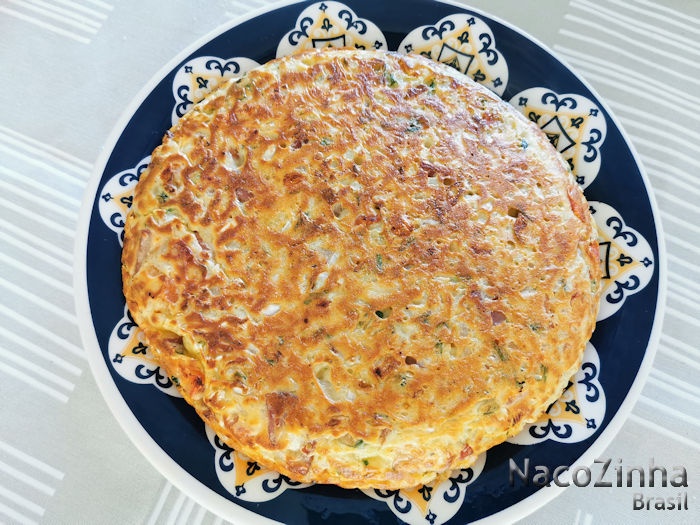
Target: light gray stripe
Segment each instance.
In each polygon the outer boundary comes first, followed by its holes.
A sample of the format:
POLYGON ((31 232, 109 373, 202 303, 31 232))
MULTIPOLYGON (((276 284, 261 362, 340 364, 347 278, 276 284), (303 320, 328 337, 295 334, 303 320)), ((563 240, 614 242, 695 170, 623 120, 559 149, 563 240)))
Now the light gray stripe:
POLYGON ((33 304, 40 307, 49 312, 72 324, 77 325, 77 317, 73 314, 45 299, 33 293, 29 292, 22 287, 0 276, 0 286, 14 293, 33 304))
MULTIPOLYGON (((55 5, 63 3, 59 0, 54 0, 54 3, 46 2, 42 0, 26 0, 29 2, 63 15, 89 26, 98 29, 101 27, 102 23, 78 12, 55 5)), ((101 13, 95 12, 95 18, 102 19, 106 19, 106 15, 101 13)))
POLYGON ((41 207, 40 213, 35 207, 32 211, 34 214, 41 213, 39 214, 46 215, 45 210, 51 211, 77 223, 78 215, 76 211, 58 205, 50 199, 20 188, 16 185, 5 182, 0 179, 0 187, 7 193, 11 193, 27 201, 29 201, 41 207))
POLYGON ((168 482, 165 482, 155 506, 152 511, 148 521, 146 525, 156 525, 161 514, 165 506, 165 503, 170 493, 173 489, 173 485, 168 482))
POLYGON ((57 21, 69 26, 91 34, 97 34, 97 29, 96 28, 83 22, 81 22, 50 9, 46 9, 42 2, 31 3, 25 0, 6 0, 17 6, 34 13, 37 13, 46 18, 57 21))
MULTIPOLYGON (((622 56, 627 64, 634 62, 641 64, 644 68, 648 68, 648 60, 645 55, 628 51, 617 45, 612 44, 601 39, 593 37, 587 34, 582 34, 563 28, 558 33, 567 38, 583 42, 586 44, 586 49, 590 50, 591 46, 598 47, 604 51, 605 55, 616 54, 622 56)), ((655 71, 663 73, 685 81, 700 85, 700 79, 692 75, 688 75, 679 70, 668 67, 663 64, 656 63, 654 66, 655 71)), ((590 57, 591 53, 584 53, 555 43, 554 49, 561 53, 580 58, 586 58, 590 57)))
POLYGON ((25 22, 30 23, 59 35, 63 36, 84 44, 90 43, 90 39, 83 36, 48 23, 39 19, 0 5, 0 12, 14 17, 25 22))
POLYGON ((664 436, 695 449, 700 450, 700 443, 699 443, 688 438, 680 435, 664 427, 639 416, 633 413, 629 415, 629 420, 639 424, 664 436))
POLYGON ((29 146, 7 136, 0 135, 0 150, 28 165, 31 165, 39 168, 46 172, 51 173, 65 181, 73 184, 82 190, 90 174, 88 171, 64 161, 39 148, 29 146))
POLYGON ((691 54, 696 54, 700 56, 700 49, 694 40, 683 37, 677 32, 669 31, 662 28, 657 25, 648 24, 638 19, 622 16, 615 10, 604 7, 600 3, 596 3, 586 0, 575 0, 569 4, 571 7, 585 11, 595 17, 603 19, 605 23, 642 36, 648 41, 655 40, 667 48, 671 47, 685 51, 691 54))
POLYGON ((75 356, 86 360, 87 358, 82 348, 77 346, 71 342, 61 337, 32 320, 18 313, 1 303, 0 304, 0 314, 5 318, 20 324, 47 339, 57 346, 65 350, 75 356))
POLYGON ((0 165, 0 174, 10 178, 17 182, 21 183, 43 192, 50 193, 53 199, 64 202, 72 210, 76 210, 80 208, 81 204, 80 200, 55 189, 47 184, 36 180, 29 176, 20 173, 4 166, 0 165))
POLYGON ((700 142, 700 132, 670 120, 664 116, 647 111, 643 111, 631 106, 622 103, 618 101, 613 101, 609 100, 608 103, 615 111, 617 115, 624 119, 625 123, 627 122, 627 117, 624 117, 623 114, 630 114, 651 122, 658 127, 664 127, 687 137, 692 137, 694 141, 693 144, 700 142))
POLYGON ((643 0, 633 0, 637 3, 656 10, 681 19, 696 25, 700 26, 700 19, 696 18, 665 5, 661 4, 657 1, 643 0))
POLYGON ((684 191, 688 191, 696 194, 700 194, 700 189, 696 188, 693 175, 675 166, 671 165, 666 162, 657 159, 646 151, 640 153, 644 166, 645 164, 647 173, 651 176, 659 178, 667 182, 681 187, 684 191))
POLYGON ((45 513, 45 509, 41 506, 35 503, 15 492, 1 485, 0 486, 0 495, 16 505, 42 517, 45 513))
POLYGON ((640 395, 639 401, 656 410, 658 410, 662 413, 673 417, 682 421, 683 423, 692 425, 700 428, 700 419, 697 418, 658 401, 649 398, 645 395, 640 395))
MULTIPOLYGON (((622 7, 641 15, 639 18, 646 19, 654 19, 668 25, 674 26, 674 30, 679 29, 700 35, 700 26, 696 26, 679 21, 669 17, 667 14, 656 13, 648 9, 635 6, 631 2, 627 2, 620 0, 608 0, 608 2, 622 7)), ((681 14, 676 11, 673 12, 677 15, 681 14)), ((693 43, 697 45, 697 41, 693 43)))
POLYGON ((86 161, 53 146, 45 143, 0 124, 0 137, 5 136, 5 140, 16 139, 13 143, 21 147, 31 146, 34 151, 41 150, 44 156, 48 156, 76 169, 85 176, 89 175, 92 169, 92 164, 86 161))
POLYGON ((69 239, 72 239, 75 235, 75 229, 66 227, 59 223, 51 220, 37 213, 33 210, 29 210, 10 201, 4 198, 0 197, 0 205, 7 209, 11 210, 15 213, 49 228, 55 232, 63 235, 69 239))
POLYGON ((17 353, 0 346, 0 357, 13 365, 21 368, 38 377, 42 380, 48 381, 68 391, 73 391, 75 387, 73 383, 54 373, 19 355, 17 353))
POLYGON ((664 221, 672 223, 682 227, 692 232, 700 234, 700 226, 689 221, 673 215, 668 212, 662 210, 659 214, 664 221))
POLYGON ((67 402, 69 398, 66 394, 56 389, 51 387, 31 376, 1 361, 0 362, 0 371, 16 379, 37 390, 46 394, 63 403, 67 402))
MULTIPOLYGON (((606 78, 606 83, 610 83, 609 76, 628 86, 635 86, 640 89, 657 93, 656 101, 665 100, 663 108, 686 109, 696 107, 700 102, 700 97, 692 95, 680 89, 670 86, 666 83, 651 79, 646 75, 616 63, 608 63, 602 60, 591 60, 574 57, 569 57, 568 61, 580 70, 584 68, 588 71, 596 74, 596 78, 606 78), (667 102, 669 95, 675 95, 674 104, 667 102)), ((615 87, 623 87, 616 83, 615 87)), ((589 76, 589 72, 583 76, 589 76)))
POLYGON ((177 517, 187 498, 181 491, 177 491, 177 498, 175 502, 172 506, 169 514, 165 523, 168 525, 176 525, 177 517))
POLYGON ((700 168, 700 160, 685 154, 678 150, 670 146, 663 144, 659 144, 656 142, 631 133, 628 133, 633 142, 638 145, 643 145, 648 148, 658 151, 667 156, 669 155, 676 161, 681 161, 686 165, 692 165, 700 168))
POLYGON ((656 55, 661 55, 664 60, 672 60, 693 68, 700 69, 700 64, 694 60, 680 55, 680 54, 669 55, 659 50, 659 46, 652 46, 639 41, 638 39, 629 37, 613 29, 601 26, 598 22, 592 21, 570 14, 566 14, 564 19, 576 24, 588 27, 594 30, 597 30, 607 35, 620 40, 656 55))
POLYGON ((24 472, 0 460, 0 471, 5 473, 13 477, 19 481, 34 489, 47 495, 52 496, 55 492, 54 488, 40 481, 24 472))
MULTIPOLYGON (((691 263, 686 260, 679 257, 672 253, 667 253, 667 258, 669 262, 683 267, 691 271, 696 272, 700 272, 700 265, 695 264, 691 263)), ((672 272, 668 275, 673 275, 677 279, 681 278, 676 272, 672 272)), ((684 276, 682 279, 686 279, 684 276)))
POLYGON ((113 5, 108 3, 101 0, 84 0, 89 4, 96 5, 96 6, 106 10, 110 11, 115 8, 114 7, 113 5))
POLYGON ((700 213, 700 205, 695 204, 687 201, 687 194, 685 195, 686 199, 681 198, 669 192, 662 190, 658 188, 654 188, 654 194, 664 200, 671 202, 675 206, 682 208, 689 211, 689 212, 700 213))
POLYGON ((674 376, 653 368, 649 376, 656 383, 669 391, 696 403, 700 403, 700 388, 681 380, 674 376))
POLYGON ((666 308, 667 315, 675 317, 680 320, 690 325, 700 328, 700 320, 681 311, 671 307, 667 305, 666 308))
POLYGON ((65 261, 71 261, 71 257, 70 253, 63 250, 54 245, 45 243, 43 240, 12 224, 0 219, 0 225, 3 229, 11 231, 14 235, 9 235, 0 229, 0 238, 4 243, 13 245, 38 260, 42 260, 67 274, 72 276, 72 266, 61 261, 45 252, 49 252, 61 257, 65 261), (35 242, 41 249, 31 246, 22 240, 16 239, 18 237, 35 242))
POLYGON ((700 307, 700 303, 697 302, 697 298, 700 293, 700 284, 674 272, 668 272, 668 278, 669 276, 668 285, 674 288, 675 292, 685 295, 693 299, 697 307, 700 307))
POLYGON ((64 473, 59 470, 11 445, 1 440, 0 441, 0 450, 9 455, 21 461, 29 466, 38 470, 60 481, 64 478, 64 473))
MULTIPOLYGON (((59 3, 66 5, 71 5, 75 7, 75 8, 84 12, 88 12, 94 15, 94 16, 105 17, 105 15, 97 11, 72 1, 68 0, 53 0, 59 3)), ((106 2, 99 0, 85 0, 86 2, 91 4, 103 10, 110 11, 114 9, 114 6, 106 2)))
POLYGON ((2 326, 0 326, 0 336, 4 337, 14 344, 22 348, 23 351, 29 352, 47 361, 52 365, 61 369, 75 376, 80 376, 82 373, 82 369, 51 352, 47 350, 2 326))
POLYGON ((0 514, 3 514, 11 519, 18 524, 23 525, 37 525, 39 523, 15 510, 0 502, 0 514))

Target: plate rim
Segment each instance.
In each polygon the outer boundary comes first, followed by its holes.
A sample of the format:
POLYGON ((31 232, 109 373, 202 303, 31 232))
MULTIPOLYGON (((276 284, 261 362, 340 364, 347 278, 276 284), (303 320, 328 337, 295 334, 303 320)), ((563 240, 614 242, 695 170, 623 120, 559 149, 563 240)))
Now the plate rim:
MULTIPOLYGON (((120 427, 143 456, 168 482, 209 511, 223 518, 243 518, 254 524, 280 523, 254 512, 219 494, 187 471, 165 452, 139 422, 113 380, 102 353, 93 322, 87 280, 87 254, 90 219, 94 210, 94 202, 107 164, 117 143, 137 110, 162 80, 179 64, 198 49, 230 30, 256 17, 287 7, 307 2, 307 0, 280 0, 224 22, 184 47, 154 73, 133 97, 117 119, 101 148, 83 194, 79 213, 73 252, 74 256, 73 275, 74 301, 81 341, 93 376, 103 398, 120 427), (233 507, 237 515, 230 516, 233 507)), ((667 289, 667 256, 658 204, 644 166, 635 147, 618 118, 606 102, 584 77, 554 50, 526 31, 510 22, 479 8, 452 0, 423 0, 430 3, 443 4, 479 14, 522 36, 548 54, 568 70, 595 98, 618 130, 639 171, 650 206, 655 232, 658 257, 657 266, 657 294, 651 329, 642 360, 630 387, 605 428, 595 439, 582 455, 571 463, 569 472, 579 466, 590 466, 599 454, 610 445, 630 416, 650 373, 660 340, 665 310, 667 289)), ((471 523, 478 525, 523 519, 553 500, 567 488, 551 485, 542 488, 507 508, 471 523)))

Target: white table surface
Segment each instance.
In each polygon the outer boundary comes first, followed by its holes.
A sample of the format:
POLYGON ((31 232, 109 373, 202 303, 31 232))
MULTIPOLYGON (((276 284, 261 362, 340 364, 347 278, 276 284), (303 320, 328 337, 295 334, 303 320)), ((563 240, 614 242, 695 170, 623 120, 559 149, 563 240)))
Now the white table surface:
MULTIPOLYGON (((4 94, 0 122, 0 395, 3 404, 0 425, 0 523, 93 524, 154 523, 211 523, 222 522, 164 479, 134 447, 108 409, 91 374, 79 334, 73 295, 73 246, 80 204, 97 158, 123 110, 151 77, 178 52, 226 21, 267 5, 263 0, 168 1, 132 0, 0 0, 0 93, 4 94)), ((688 472, 689 511, 632 511, 632 488, 571 488, 520 522, 529 524, 700 523, 700 294, 700 1, 603 0, 539 1, 522 2, 475 0, 468 3, 515 24, 548 45, 590 82, 618 117, 642 159, 659 206, 668 258, 667 303, 661 339, 651 373, 628 420, 602 457, 633 464, 684 465, 688 472)))

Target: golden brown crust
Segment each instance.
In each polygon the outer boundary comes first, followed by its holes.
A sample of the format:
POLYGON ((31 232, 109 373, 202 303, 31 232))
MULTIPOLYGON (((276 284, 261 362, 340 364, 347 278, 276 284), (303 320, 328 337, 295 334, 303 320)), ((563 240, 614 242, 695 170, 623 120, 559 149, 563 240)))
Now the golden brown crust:
POLYGON ((209 425, 235 449, 294 479, 355 487, 400 488, 430 481, 438 473, 470 465, 480 453, 519 431, 552 403, 579 365, 584 346, 594 329, 600 273, 595 231, 585 199, 564 164, 538 129, 491 93, 454 72, 422 58, 370 51, 324 50, 275 60, 221 87, 191 111, 166 135, 139 183, 125 231, 122 272, 127 303, 162 366, 178 380, 183 395, 209 425))

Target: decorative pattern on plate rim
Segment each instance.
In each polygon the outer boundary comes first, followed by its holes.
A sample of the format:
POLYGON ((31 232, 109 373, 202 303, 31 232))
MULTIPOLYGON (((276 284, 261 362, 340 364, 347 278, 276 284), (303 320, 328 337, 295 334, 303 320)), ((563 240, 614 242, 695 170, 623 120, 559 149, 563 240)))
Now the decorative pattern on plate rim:
POLYGON ((250 502, 262 502, 272 500, 288 489, 302 489, 312 485, 296 482, 281 474, 264 467, 225 444, 208 425, 205 425, 206 434, 215 452, 215 468, 218 480, 229 493, 239 499, 250 502))
POLYGON ((503 55, 498 51, 493 33, 488 25, 482 19, 470 14, 461 13, 451 15, 441 19, 436 24, 421 26, 411 31, 399 45, 398 51, 404 53, 417 53, 450 66, 500 95, 505 91, 508 81, 508 65, 503 55))
POLYGON ((483 470, 486 459, 486 453, 479 456, 472 467, 453 471, 447 479, 442 480, 410 489, 391 490, 367 489, 362 491, 371 498, 385 502, 393 513, 403 521, 412 525, 424 524, 429 525, 439 525, 451 519, 460 509, 466 494, 466 487, 475 481, 483 470))
POLYGON ((302 11, 297 20, 293 29, 284 35, 280 41, 276 53, 277 57, 285 56, 304 49, 331 47, 353 47, 361 49, 369 49, 388 50, 387 43, 384 35, 377 25, 367 19, 359 18, 349 7, 342 3, 334 1, 325 1, 312 4, 302 11))
POLYGON ((636 230, 628 226, 620 214, 610 205, 596 201, 589 201, 590 210, 598 227, 601 263, 603 270, 603 289, 597 321, 608 318, 619 310, 630 295, 637 293, 646 287, 653 276, 655 264, 653 252, 647 240, 636 230))
POLYGON ((146 339, 141 329, 137 326, 126 307, 123 316, 117 323, 111 333, 108 344, 108 354, 112 368, 122 377, 131 382, 141 384, 151 384, 163 392, 174 397, 182 397, 171 378, 156 364, 150 354, 146 339))
POLYGON ((151 157, 147 156, 139 161, 135 167, 122 171, 113 176, 105 183, 100 192, 99 205, 99 209, 100 217, 107 227, 116 233, 120 246, 123 246, 123 233, 126 217, 133 201, 133 191, 139 179, 142 172, 148 167, 151 157))
POLYGON ((583 95, 570 93, 559 94, 545 87, 533 87, 520 92, 512 97, 509 101, 512 105, 540 127, 554 146, 569 164, 579 185, 584 188, 591 184, 598 174, 601 164, 601 155, 600 148, 606 138, 607 126, 604 114, 598 105, 583 95))
POLYGON ((223 79, 240 77, 248 71, 260 65, 257 61, 244 57, 238 57, 225 59, 213 56, 201 56, 192 59, 183 64, 177 71, 173 79, 172 91, 175 102, 171 117, 171 121, 173 125, 195 104, 216 88, 223 79))
POLYGON ((589 341, 586 346, 581 367, 571 380, 558 400, 554 402, 538 420, 526 426, 519 434, 508 439, 507 442, 523 445, 533 445, 549 439, 564 443, 576 443, 589 438, 596 433, 605 416, 606 408, 606 400, 604 390, 599 380, 599 376, 601 368, 599 354, 589 341))

